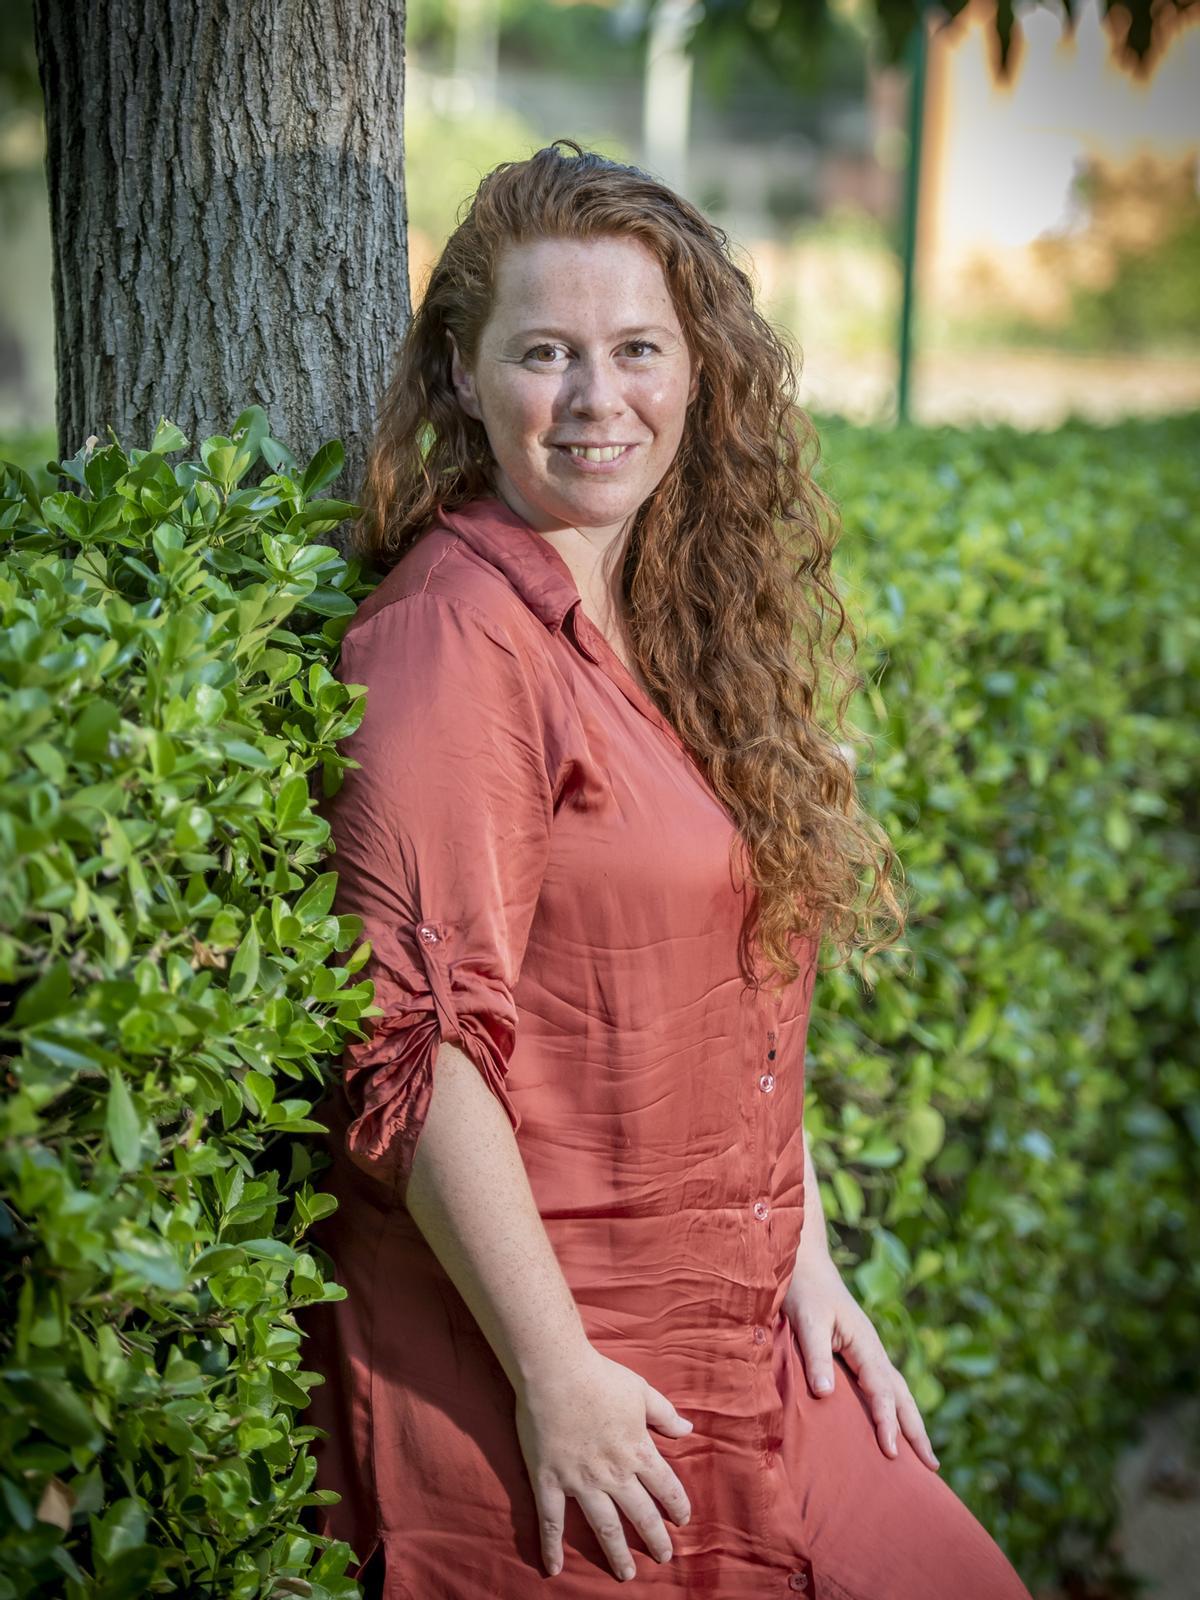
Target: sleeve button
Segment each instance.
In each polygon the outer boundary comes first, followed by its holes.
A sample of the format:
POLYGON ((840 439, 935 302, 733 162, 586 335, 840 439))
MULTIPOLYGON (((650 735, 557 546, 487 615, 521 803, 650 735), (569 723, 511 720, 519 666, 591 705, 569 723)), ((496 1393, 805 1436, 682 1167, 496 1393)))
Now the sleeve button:
POLYGON ((802 1572, 794 1572, 789 1575, 788 1584, 789 1588, 795 1591, 805 1591, 808 1587, 808 1577, 806 1573, 802 1572))
POLYGON ((419 929, 420 937, 426 942, 431 944, 439 942, 439 936, 435 930, 429 925, 422 925, 419 929))

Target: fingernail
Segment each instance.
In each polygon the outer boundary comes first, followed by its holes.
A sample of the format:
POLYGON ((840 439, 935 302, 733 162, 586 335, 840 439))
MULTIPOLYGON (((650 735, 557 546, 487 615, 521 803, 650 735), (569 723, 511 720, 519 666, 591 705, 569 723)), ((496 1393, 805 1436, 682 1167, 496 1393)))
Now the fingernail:
POLYGON ((830 1379, 823 1377, 815 1380, 815 1389, 819 1392, 826 1392, 832 1389, 832 1383, 830 1379))
POLYGON ((548 1570, 551 1575, 556 1575, 561 1569, 561 1565, 558 1561, 554 1560, 548 1563, 548 1570))
POLYGON ((682 1419, 686 1428, 690 1431, 692 1430, 694 1425, 690 1420, 682 1419))

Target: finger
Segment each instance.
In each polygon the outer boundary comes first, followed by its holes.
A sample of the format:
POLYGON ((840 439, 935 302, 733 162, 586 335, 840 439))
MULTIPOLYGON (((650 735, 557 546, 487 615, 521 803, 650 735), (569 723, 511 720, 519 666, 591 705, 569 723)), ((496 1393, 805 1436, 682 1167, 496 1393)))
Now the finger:
POLYGON ((638 1466, 638 1477, 646 1489, 663 1507, 677 1525, 685 1526, 691 1517, 691 1505, 683 1485, 671 1465, 653 1445, 653 1441, 647 1440, 654 1450, 654 1460, 650 1459, 647 1451, 644 1465, 638 1466))
POLYGON ((565 1493, 556 1485, 545 1485, 536 1495, 543 1560, 549 1573, 555 1576, 563 1567, 562 1541, 565 1513, 565 1493))
POLYGON ((618 1579, 626 1581, 636 1576, 636 1567, 627 1543, 617 1507, 609 1494, 598 1490, 578 1490, 575 1495, 618 1579))
POLYGON ((834 1366, 831 1347, 831 1329, 829 1325, 803 1321, 798 1332, 798 1336, 806 1377, 812 1391, 818 1395, 832 1393, 834 1385, 834 1366))
POLYGON ((657 1562, 666 1563, 672 1559, 673 1549, 669 1533, 654 1501, 638 1479, 634 1479, 612 1491, 612 1496, 629 1521, 640 1533, 647 1549, 657 1562))
POLYGON ((897 1415, 904 1433, 921 1459, 934 1470, 939 1470, 940 1464, 932 1446, 922 1418, 906 1382, 902 1378, 896 1392, 897 1415))
POLYGON ((898 1454, 896 1406, 891 1379, 891 1364, 886 1359, 882 1362, 866 1361, 858 1372, 859 1383, 868 1399, 879 1443, 885 1454, 893 1458, 898 1454))
POLYGON ((905 1421, 904 1432, 925 1462, 937 1471, 939 1464, 932 1450, 921 1418, 904 1377, 893 1364, 874 1329, 864 1348, 864 1335, 855 1334, 848 1339, 841 1353, 848 1359, 869 1402, 881 1448, 893 1459, 898 1455, 898 1415, 905 1421))
POLYGON ((693 1424, 691 1420, 682 1416, 667 1397, 643 1379, 646 1395, 646 1425, 664 1430, 675 1436, 687 1436, 693 1429, 693 1424))

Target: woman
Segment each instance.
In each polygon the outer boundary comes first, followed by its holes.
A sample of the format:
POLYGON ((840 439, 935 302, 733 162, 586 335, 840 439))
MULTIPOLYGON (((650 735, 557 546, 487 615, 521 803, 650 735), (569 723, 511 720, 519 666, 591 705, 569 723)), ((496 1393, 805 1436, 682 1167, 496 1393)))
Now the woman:
POLYGON ((340 675, 368 687, 364 721, 342 748, 357 763, 329 805, 340 911, 361 917, 379 1009, 325 1108, 338 1211, 315 1230, 348 1297, 307 1315, 309 1364, 327 1375, 306 1417, 328 1432, 318 1448, 318 1484, 343 1496, 321 1512, 320 1530, 349 1540, 373 1590, 391 1600, 518 1600, 550 1581, 567 1600, 592 1600, 626 1577, 638 1592, 736 1598, 798 1592, 831 1600, 1029 1600, 1012 1566, 942 1479, 908 1388, 834 1268, 802 1124, 805 1043, 821 935, 846 945, 885 918, 901 925, 886 837, 860 810, 842 747, 813 720, 821 668, 848 681, 821 635, 838 605, 818 514, 828 507, 801 467, 791 365, 715 227, 651 177, 563 141, 490 173, 433 271, 384 402, 364 497, 365 551, 388 570, 345 632, 340 675), (852 905, 864 861, 876 874, 865 908, 852 905))

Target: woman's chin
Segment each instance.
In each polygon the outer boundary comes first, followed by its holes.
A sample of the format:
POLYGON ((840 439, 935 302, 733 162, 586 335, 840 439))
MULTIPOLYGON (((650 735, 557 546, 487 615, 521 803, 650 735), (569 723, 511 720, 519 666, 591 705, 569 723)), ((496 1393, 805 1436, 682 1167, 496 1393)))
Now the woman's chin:
POLYGON ((522 493, 522 499, 543 518, 550 522, 589 527, 604 527, 622 525, 638 508, 645 497, 632 487, 596 482, 565 486, 560 484, 548 485, 540 492, 533 486, 522 493))

